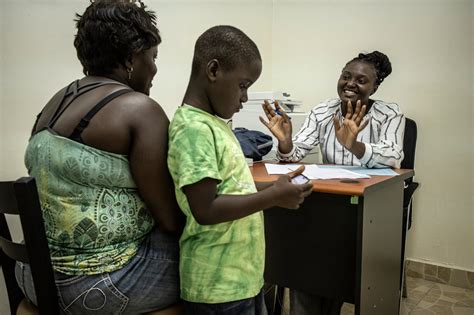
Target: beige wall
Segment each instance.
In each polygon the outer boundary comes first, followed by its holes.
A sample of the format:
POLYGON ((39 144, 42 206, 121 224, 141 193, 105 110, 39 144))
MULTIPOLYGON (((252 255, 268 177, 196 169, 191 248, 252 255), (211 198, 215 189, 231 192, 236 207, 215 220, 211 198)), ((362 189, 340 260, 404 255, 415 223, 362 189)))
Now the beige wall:
POLYGON ((276 1, 274 8, 272 81, 274 89, 287 89, 303 99, 306 105, 314 104, 323 99, 336 96, 336 82, 342 66, 359 51, 381 50, 389 55, 393 65, 393 73, 381 86, 374 97, 398 103, 407 116, 417 121, 419 129, 416 162, 416 179, 423 184, 415 196, 414 219, 413 228, 410 232, 407 248, 407 257, 474 270, 474 249, 473 202, 471 196, 473 192, 472 173, 473 146, 468 145, 473 137, 471 96, 472 92, 472 20, 471 1, 403 1, 363 1, 363 5, 355 1, 276 1))
MULTIPOLYGON (((471 80, 472 85, 471 92, 472 93, 471 100, 471 118, 472 116, 471 122, 474 122, 474 0, 471 4, 471 45, 472 43, 471 50, 471 66, 472 71, 471 80)), ((471 187, 474 187, 474 155, 471 151, 471 163, 472 167, 471 176, 471 187)), ((471 205, 472 205, 471 210, 471 226, 474 227, 474 192, 470 195, 472 196, 471 205)), ((474 137, 471 132, 471 149, 474 150, 474 137)), ((471 244, 474 244, 474 233, 471 232, 471 244)), ((471 124, 471 128, 474 128, 471 124)))
POLYGON ((4 178, 3 169, 3 161, 4 157, 3 150, 3 135, 4 131, 3 130, 3 98, 3 66, 4 60, 3 46, 4 38, 3 40, 4 31, 3 33, 4 25, 4 3, 0 1, 0 178, 4 178))
MULTIPOLYGON (((303 100, 307 110, 321 100, 336 96, 336 81, 343 65, 360 51, 382 50, 391 58, 394 70, 374 97, 399 103, 405 114, 417 121, 419 128, 416 165, 416 179, 423 184, 415 195, 414 222, 409 235, 407 255, 412 258, 474 271, 474 219, 473 152, 474 52, 474 3, 469 0, 361 0, 293 0, 197 1, 147 0, 148 5, 157 12, 164 43, 159 47, 158 72, 151 95, 162 105, 170 117, 180 103, 189 75, 194 41, 201 32, 214 24, 231 24, 243 29, 257 42, 263 57, 263 74, 252 90, 284 90, 303 100)), ((0 113, 1 145, 0 176, 13 178, 25 174, 22 156, 35 115, 54 92, 68 82, 81 75, 81 68, 72 46, 74 30, 72 20, 74 12, 82 12, 88 1, 46 0, 2 0, 1 60, 0 64, 2 107, 0 113)))

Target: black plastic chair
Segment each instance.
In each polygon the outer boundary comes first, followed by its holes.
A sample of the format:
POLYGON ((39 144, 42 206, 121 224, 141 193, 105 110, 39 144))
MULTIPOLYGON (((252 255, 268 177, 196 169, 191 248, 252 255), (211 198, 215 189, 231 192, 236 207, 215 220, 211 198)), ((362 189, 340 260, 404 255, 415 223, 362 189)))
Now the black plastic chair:
MULTIPOLYGON (((413 177, 412 177, 405 180, 403 207, 403 217, 402 240, 402 249, 401 254, 402 260, 401 283, 403 283, 402 294, 403 298, 407 296, 405 278, 406 278, 404 270, 405 256, 405 245, 407 231, 411 228, 412 218, 412 201, 413 195, 420 183, 413 181, 413 177)), ((401 169, 414 169, 415 156, 417 136, 417 126, 415 121, 407 117, 406 119, 403 148, 404 152, 404 158, 401 164, 401 169)))
POLYGON ((57 291, 55 284, 49 249, 46 237, 41 209, 35 181, 33 177, 24 177, 14 181, 0 182, 0 260, 7 290, 11 313, 16 315, 19 305, 25 303, 24 296, 15 279, 15 271, 16 260, 30 264, 38 304, 36 308, 40 314, 50 315, 59 314, 57 291), (17 243, 12 241, 10 230, 6 221, 5 214, 19 215, 24 237, 24 243, 17 243))

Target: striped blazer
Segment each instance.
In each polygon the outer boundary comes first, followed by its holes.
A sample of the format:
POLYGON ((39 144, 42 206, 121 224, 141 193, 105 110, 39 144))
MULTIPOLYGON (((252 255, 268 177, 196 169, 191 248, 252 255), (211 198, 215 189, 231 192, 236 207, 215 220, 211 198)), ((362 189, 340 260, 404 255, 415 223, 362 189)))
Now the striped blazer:
POLYGON ((336 115, 342 122, 341 99, 329 99, 314 107, 309 114, 300 130, 295 135, 293 139, 293 150, 287 154, 277 152, 277 157, 282 161, 288 161, 295 162, 300 160, 318 144, 325 164, 334 164, 364 166, 370 168, 377 168, 388 167, 399 168, 404 156, 403 151, 403 141, 405 122, 405 118, 397 104, 376 100, 364 117, 364 121, 370 119, 369 124, 357 135, 357 140, 365 144, 365 153, 360 160, 340 144, 336 138, 332 116, 336 115))

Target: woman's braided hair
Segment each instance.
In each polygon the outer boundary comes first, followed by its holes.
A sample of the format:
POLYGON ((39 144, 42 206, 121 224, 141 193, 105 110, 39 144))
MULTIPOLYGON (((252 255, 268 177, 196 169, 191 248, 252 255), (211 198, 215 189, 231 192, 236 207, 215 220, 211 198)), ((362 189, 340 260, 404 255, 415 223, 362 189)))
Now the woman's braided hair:
POLYGON ((377 85, 381 84, 386 77, 391 74, 392 70, 391 63, 388 57, 384 54, 378 51, 374 51, 366 54, 365 53, 361 53, 346 64, 347 65, 355 61, 361 61, 373 65, 376 71, 376 83, 377 85))

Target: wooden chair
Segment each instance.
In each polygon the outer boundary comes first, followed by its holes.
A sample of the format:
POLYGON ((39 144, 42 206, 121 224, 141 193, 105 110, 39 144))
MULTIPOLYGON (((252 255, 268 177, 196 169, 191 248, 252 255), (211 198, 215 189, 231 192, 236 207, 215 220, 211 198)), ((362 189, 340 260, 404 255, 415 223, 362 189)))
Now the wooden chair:
POLYGON ((0 182, 0 263, 2 267, 10 305, 11 314, 32 314, 36 313, 48 315, 59 314, 58 300, 54 277, 39 199, 35 180, 31 177, 24 177, 14 181, 0 182), (14 269, 17 261, 30 264, 37 300, 37 308, 26 300, 16 281, 14 269), (25 243, 17 243, 12 241, 10 230, 4 214, 18 215, 21 223, 25 243))

